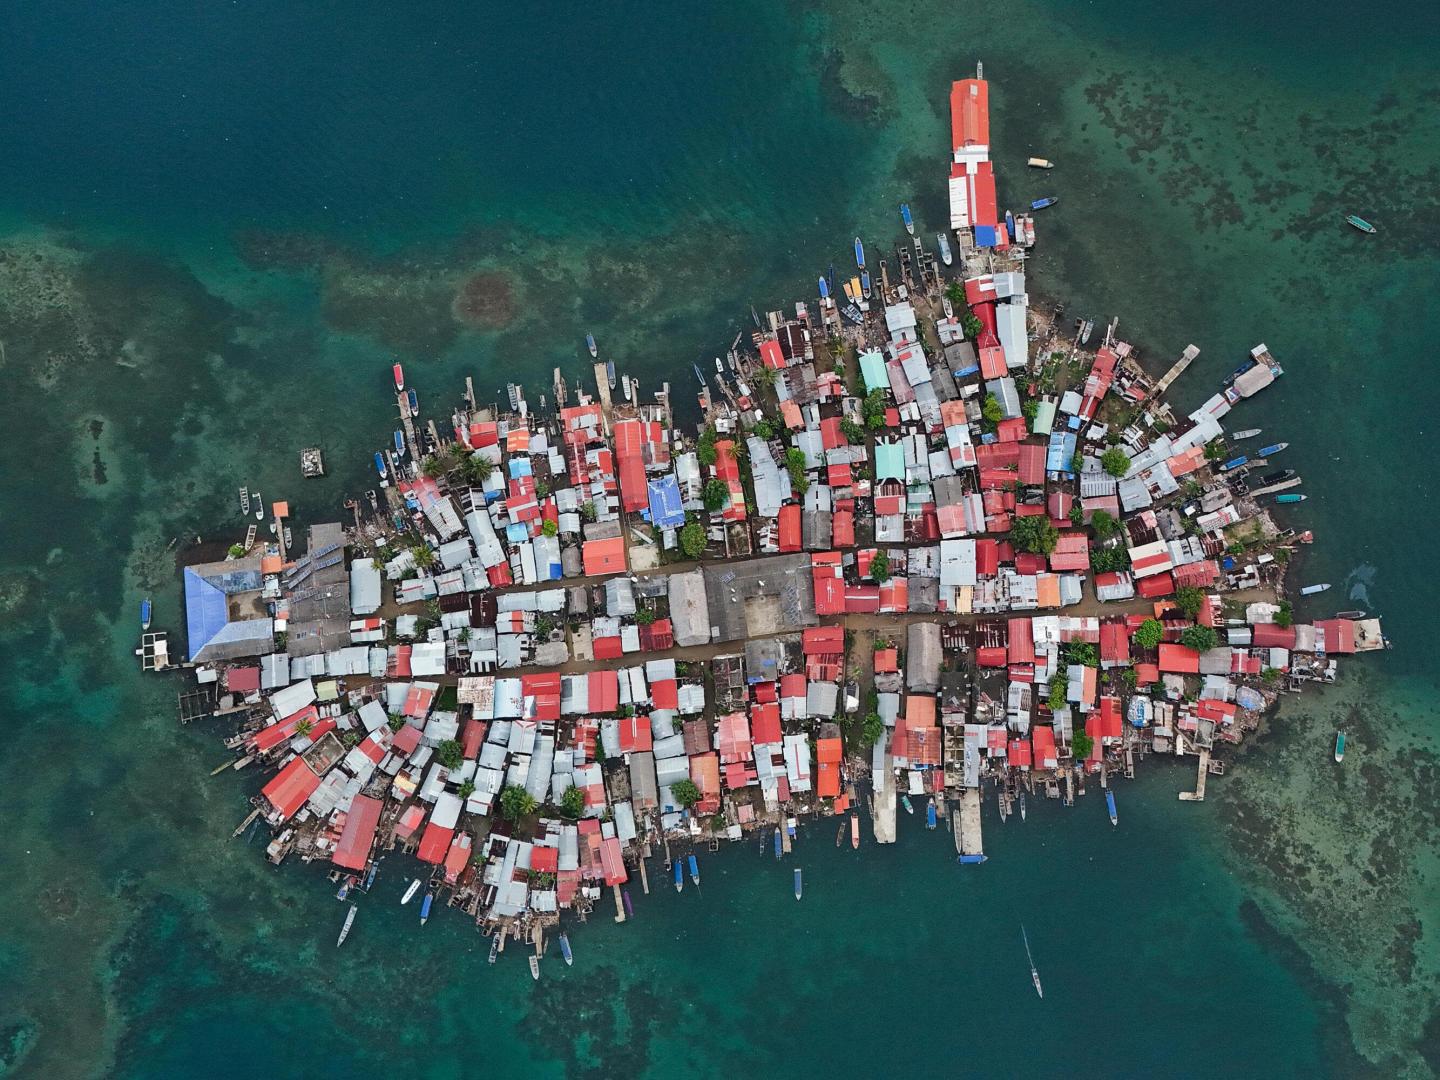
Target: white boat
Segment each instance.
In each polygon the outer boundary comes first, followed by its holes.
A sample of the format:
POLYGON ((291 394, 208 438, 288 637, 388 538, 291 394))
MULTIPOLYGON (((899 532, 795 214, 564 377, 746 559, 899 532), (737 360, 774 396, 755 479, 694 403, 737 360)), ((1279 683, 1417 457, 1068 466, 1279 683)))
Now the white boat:
POLYGON ((1036 157, 1030 157, 1027 161, 1028 167, 1043 169, 1050 169, 1054 168, 1054 163, 1047 159, 1036 157))
POLYGON ((257 520, 263 520, 264 512, 264 502, 259 491, 254 493, 252 505, 255 505, 255 516, 257 520))
POLYGON ((406 905, 412 900, 422 885, 422 880, 418 878, 413 880, 404 893, 401 900, 401 905, 406 905))
POLYGON ((1313 595, 1321 593, 1331 588, 1330 583, 1324 583, 1303 587, 1300 591, 1300 595, 1305 596, 1313 595))
POLYGON ((251 507, 251 497, 247 487, 243 486, 239 488, 239 499, 242 515, 249 515, 251 507))
POLYGON ((949 298, 942 296, 942 305, 945 316, 947 320, 954 320, 954 315, 953 306, 949 298))
POLYGON ((943 233, 937 233, 936 238, 943 263, 948 266, 952 264, 952 253, 947 239, 943 233))
POLYGON ((539 977, 539 957, 533 954, 528 958, 530 971, 532 979, 538 981, 539 977))
POLYGON ((1038 996, 1043 1000, 1043 989, 1039 975, 1033 960, 1028 942, 1028 936, 1022 923, 1022 938, 1023 938, 1033 984, 1038 996))
POLYGON ((1233 433, 1230 437, 1231 441, 1238 441, 1251 438, 1261 434, 1262 429, 1247 429, 1233 433))
POLYGON ((349 934, 358 912, 358 907, 352 904, 348 912, 341 930, 338 936, 336 944, 337 948, 343 945, 349 934))

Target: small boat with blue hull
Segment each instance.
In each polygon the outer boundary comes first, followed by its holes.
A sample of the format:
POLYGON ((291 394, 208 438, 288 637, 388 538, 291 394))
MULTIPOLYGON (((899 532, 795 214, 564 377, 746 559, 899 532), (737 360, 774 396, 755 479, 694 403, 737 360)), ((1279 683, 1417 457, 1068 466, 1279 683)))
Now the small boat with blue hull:
POLYGON ((1118 826, 1118 814, 1113 791, 1107 790, 1105 794, 1108 813, 1112 826, 1118 826))
POLYGON ((407 405, 412 416, 418 415, 418 395, 413 388, 406 391, 407 405))
POLYGON ((910 208, 907 203, 901 203, 900 210, 902 220, 908 234, 913 236, 915 232, 913 219, 910 208))
POLYGON ((1005 222, 1007 234, 1012 240, 1016 239, 1015 219, 1011 210, 1007 210, 1005 214, 1005 222))
POLYGON ((690 878, 697 887, 700 885, 700 876, 698 868, 698 862, 696 856, 692 853, 687 856, 687 860, 690 878))
POLYGON ((797 901, 802 898, 803 888, 802 871, 800 867, 794 868, 793 877, 794 894, 797 901))
POLYGON ((420 917, 421 926, 425 925, 429 917, 434 898, 434 893, 427 891, 423 899, 420 917))
POLYGON ((376 451, 374 455, 374 461, 378 474, 383 482, 388 476, 388 469, 384 453, 376 451))
POLYGON ((857 235, 854 240, 854 251, 857 268, 864 268, 866 264, 862 239, 857 235))
POLYGON ((818 277, 818 284, 819 294, 822 300, 829 299, 830 293, 829 284, 824 276, 818 277))
POLYGON ((678 893, 683 891, 684 883, 683 863, 677 858, 673 864, 673 877, 675 889, 678 893))
POLYGON ((774 836, 773 846, 774 850, 774 855, 777 860, 781 858, 783 853, 783 842, 782 833, 777 826, 774 836))
POLYGON ((613 390, 616 386, 617 380, 617 375, 614 362, 613 360, 607 360, 606 365, 606 375, 609 389, 613 390))
POLYGON ((1283 451, 1288 448, 1289 442, 1281 442, 1262 448, 1257 452, 1257 456, 1262 457, 1267 457, 1283 451))
POLYGON ((404 455, 406 451, 404 432, 401 430, 394 430, 393 436, 395 451, 398 455, 404 455))
POLYGON ((926 810, 926 826, 927 830, 932 830, 936 829, 938 823, 937 812, 934 800, 932 798, 927 805, 926 810))
POLYGON ((370 865, 363 887, 367 893, 373 884, 378 872, 378 860, 370 865))
POLYGON ((573 954, 567 934, 562 931, 559 936, 560 945, 563 958, 567 966, 573 966, 573 954))
POLYGON ((1031 205, 1031 209, 1037 211, 1051 206, 1058 202, 1058 197, 1052 196, 1045 197, 1032 201, 1031 205))
POLYGON ((140 609, 140 618, 142 627, 142 631, 148 630, 151 624, 152 616, 152 605, 149 597, 141 600, 140 609))
POLYGON ((958 857, 959 864, 964 865, 977 865, 982 864, 987 861, 988 857, 983 854, 963 854, 958 857))
POLYGON ((1283 493, 1275 496, 1274 502, 1279 505, 1293 504, 1305 501, 1307 497, 1305 494, 1295 493, 1283 493))
POLYGON ((1248 455, 1242 455, 1228 461, 1221 465, 1220 471, 1225 472, 1229 472, 1246 464, 1249 460, 1248 455))
POLYGON ((871 279, 868 270, 862 270, 860 276, 862 293, 867 299, 870 297, 872 289, 871 279))

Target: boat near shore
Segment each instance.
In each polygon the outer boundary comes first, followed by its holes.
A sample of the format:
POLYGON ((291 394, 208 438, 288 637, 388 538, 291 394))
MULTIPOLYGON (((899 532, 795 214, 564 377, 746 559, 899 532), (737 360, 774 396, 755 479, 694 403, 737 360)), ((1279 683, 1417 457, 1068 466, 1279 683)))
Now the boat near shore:
POLYGON ((598 358, 598 349, 595 338, 592 333, 587 333, 585 339, 587 348, 592 358, 598 358))
POLYGON ((1107 790, 1105 794, 1105 800, 1110 821, 1113 826, 1118 826, 1118 815, 1115 798, 1113 791, 1107 790))
POLYGON ((936 234, 937 243, 941 257, 943 263, 948 266, 952 264, 953 260, 952 252, 947 238, 943 232, 936 234))
POLYGON ((910 208, 906 202, 900 205, 900 211, 903 223, 908 234, 912 236, 915 234, 914 222, 910 208))
POLYGON ((414 897, 421 887, 423 883, 420 878, 415 878, 407 888, 400 901, 402 906, 408 904, 414 897))
POLYGON ((141 600, 140 611, 140 618, 142 631, 149 630, 152 619, 152 602, 148 597, 141 600))
POLYGON ((573 966, 573 955, 570 943, 568 938, 568 934, 562 931, 559 935, 559 940, 562 956, 567 966, 573 966))
POLYGON ((865 255, 863 245, 861 238, 857 235, 854 239, 854 252, 857 268, 864 268, 866 264, 865 261, 865 255))
POLYGON ((423 927, 427 923, 434 898, 434 893, 427 891, 423 899, 420 916, 420 922, 423 927))
POLYGON ((1030 205, 1031 209, 1036 211, 1050 207, 1058 202, 1058 196, 1048 196, 1032 201, 1030 205))
POLYGON ((358 912, 358 907, 352 904, 350 907, 336 941, 336 947, 338 948, 344 944, 350 933, 358 912))
POLYGON ((1053 162, 1047 159, 1036 157, 1030 157, 1027 161, 1027 166, 1033 168, 1049 170, 1055 167, 1053 162))
POLYGON ((1246 429, 1234 432, 1229 437, 1230 441, 1242 441, 1260 435, 1262 431, 1259 427, 1252 429, 1246 429))
POLYGON ((1322 583, 1303 587, 1300 591, 1300 595, 1305 596, 1315 595, 1326 591, 1331 588, 1331 584, 1327 583, 1322 583))
POLYGON ((539 958, 536 954, 531 954, 528 959, 530 973, 533 980, 539 981, 539 958))
POLYGON ((673 866, 673 877, 675 889, 677 893, 683 892, 684 884, 684 872, 682 863, 679 859, 675 859, 673 866))

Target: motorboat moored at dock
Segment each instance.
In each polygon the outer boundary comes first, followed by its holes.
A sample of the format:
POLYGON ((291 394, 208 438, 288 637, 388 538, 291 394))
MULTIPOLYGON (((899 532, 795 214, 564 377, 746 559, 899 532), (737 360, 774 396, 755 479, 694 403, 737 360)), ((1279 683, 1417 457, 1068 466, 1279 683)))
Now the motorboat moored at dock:
POLYGON ((913 219, 910 208, 907 203, 900 203, 900 211, 902 220, 908 234, 913 236, 915 232, 913 219))
POLYGON ((850 818, 850 836, 852 849, 858 849, 860 842, 860 825, 858 815, 852 811, 850 818))
POLYGON ((682 892, 684 885, 683 866, 681 861, 677 858, 673 864, 673 873, 674 885, 677 893, 682 892))
POLYGON ((1247 429, 1235 432, 1229 436, 1231 441, 1240 441, 1257 436, 1261 433, 1262 429, 1257 428, 1255 429, 1247 429))
POLYGON ((422 906, 420 916, 421 926, 425 925, 429 917, 435 894, 431 891, 427 891, 422 901, 422 906))
POLYGON ((783 838, 780 829, 777 827, 775 831, 773 841, 774 857, 778 860, 782 857, 783 851, 783 838))
POLYGON ((400 901, 402 906, 408 904, 420 889, 423 883, 420 878, 415 878, 407 888, 400 901))
POLYGON ((406 449, 404 431, 396 429, 393 434, 395 450, 396 454, 404 456, 406 449))
POLYGON ((958 857, 958 862, 962 865, 977 865, 982 864, 987 861, 988 856, 981 854, 963 854, 958 857))
POLYGON ((938 822, 936 806, 932 797, 927 804, 926 809, 926 826, 927 830, 932 830, 936 829, 938 822))
POLYGON ((1275 496, 1274 501, 1277 505, 1293 504, 1305 501, 1307 497, 1305 494, 1295 493, 1283 493, 1275 496))
POLYGON ((419 411, 418 404, 418 395, 413 388, 406 391, 407 405, 412 416, 417 416, 419 411))
POLYGON ((392 376, 397 394, 405 390, 403 368, 401 364, 395 363, 392 367, 392 376))
POLYGON ((607 360, 606 365, 606 376, 609 389, 615 389, 617 382, 617 375, 615 365, 613 360, 607 360))
POLYGON ((692 853, 687 855, 687 861, 690 877, 693 883, 698 887, 700 884, 700 876, 698 868, 698 862, 695 855, 692 853))
POLYGON ((1262 457, 1266 457, 1283 451, 1288 448, 1289 442, 1281 442, 1262 448, 1257 452, 1257 456, 1262 457))
POLYGON ((381 487, 388 486, 388 468, 384 454, 378 451, 374 453, 374 463, 381 481, 381 487))
POLYGON ((598 348, 594 337, 592 333, 587 333, 585 338, 587 348, 592 358, 598 358, 598 348))
POLYGON ((830 296, 829 284, 823 275, 818 278, 818 286, 819 294, 822 300, 828 300, 830 296))
POLYGON ((944 233, 936 233, 936 237, 942 261, 947 266, 952 264, 953 258, 950 246, 944 233))

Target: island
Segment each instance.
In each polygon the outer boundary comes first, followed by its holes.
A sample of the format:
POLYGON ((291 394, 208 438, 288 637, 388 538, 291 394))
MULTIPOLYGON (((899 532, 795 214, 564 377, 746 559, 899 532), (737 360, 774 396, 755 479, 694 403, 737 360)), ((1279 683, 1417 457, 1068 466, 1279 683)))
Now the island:
MULTIPOLYGON (((187 641, 181 659, 144 609, 143 667, 193 673, 180 697, 181 718, 225 725, 230 769, 264 771, 264 784, 234 835, 268 829, 268 859, 320 862, 344 902, 342 944, 383 860, 409 868, 402 902, 427 921, 436 902, 490 936, 492 962, 515 941, 538 978, 549 932, 571 960, 565 921, 584 921, 607 896, 622 923, 650 889, 699 883, 701 858, 748 837, 784 860, 817 843, 892 843, 903 813, 953 834, 957 873, 983 873, 985 818, 1104 803, 1096 828, 1119 826, 1118 786, 1152 756, 1194 759, 1193 801, 1280 697, 1335 678, 1340 657, 1387 647, 1378 619, 1356 610, 1300 622, 1291 604, 1330 586, 1290 581, 1313 537, 1279 517, 1305 498, 1278 442, 1226 424, 1284 371, 1260 343, 1199 409, 1177 416, 1164 395, 1200 352, 1189 344, 1161 377, 1151 376, 1118 330, 1030 305, 1025 272, 1048 197, 1016 213, 998 211, 986 80, 979 74, 952 84, 948 222, 932 244, 901 205, 893 243, 876 258, 856 236, 854 268, 819 276, 816 296, 761 314, 708 367, 694 366, 699 424, 682 431, 668 381, 650 398, 586 335, 594 388, 558 369, 536 409, 513 383, 504 402, 482 403, 469 379, 454 403, 425 412, 400 363, 389 373, 399 425, 374 455, 374 488, 346 502, 346 519, 305 525, 297 546, 288 504, 240 489, 244 530, 220 557, 182 567, 187 641)), ((305 450, 304 473, 324 471, 319 447, 305 450)))

